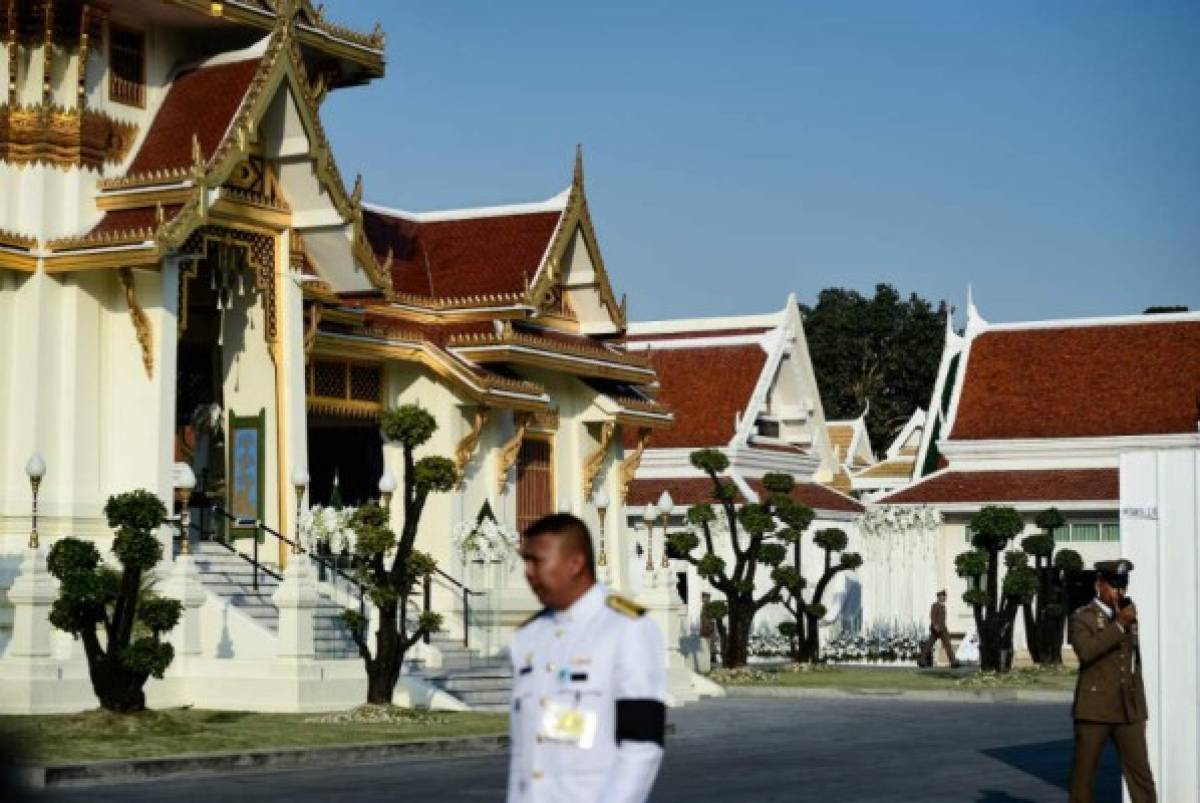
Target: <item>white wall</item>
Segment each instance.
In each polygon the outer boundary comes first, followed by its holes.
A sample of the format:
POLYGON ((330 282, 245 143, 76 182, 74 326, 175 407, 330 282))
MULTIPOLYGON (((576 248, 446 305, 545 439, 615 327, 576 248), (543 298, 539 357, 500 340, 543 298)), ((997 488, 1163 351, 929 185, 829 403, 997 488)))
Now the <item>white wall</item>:
POLYGON ((1120 463, 1122 553, 1135 564, 1129 591, 1139 609, 1139 633, 1149 714, 1147 736, 1150 759, 1161 801, 1200 800, 1200 593, 1200 547, 1196 544, 1200 526, 1200 450, 1181 449, 1123 454, 1120 463))

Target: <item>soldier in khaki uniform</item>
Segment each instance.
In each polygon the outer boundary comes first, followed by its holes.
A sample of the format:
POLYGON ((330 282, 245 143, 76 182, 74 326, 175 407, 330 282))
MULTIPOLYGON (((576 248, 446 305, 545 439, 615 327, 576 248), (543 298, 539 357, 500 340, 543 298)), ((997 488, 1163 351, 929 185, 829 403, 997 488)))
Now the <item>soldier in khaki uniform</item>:
POLYGON ((946 604, 947 593, 944 589, 936 594, 936 600, 932 605, 930 611, 930 632, 922 647, 920 666, 933 667, 933 653, 935 643, 940 640, 946 655, 949 665, 953 668, 959 668, 959 663, 955 657, 951 642, 946 619, 946 604))
POLYGON ((1080 664, 1073 709, 1075 740, 1075 750, 1070 783, 1070 803, 1093 803, 1095 775, 1104 744, 1111 738, 1118 750, 1122 772, 1133 803, 1155 803, 1156 791, 1148 759, 1145 735, 1147 713, 1137 633, 1137 610, 1125 592, 1133 565, 1129 560, 1097 562, 1096 599, 1072 613, 1069 623, 1069 640, 1080 664))

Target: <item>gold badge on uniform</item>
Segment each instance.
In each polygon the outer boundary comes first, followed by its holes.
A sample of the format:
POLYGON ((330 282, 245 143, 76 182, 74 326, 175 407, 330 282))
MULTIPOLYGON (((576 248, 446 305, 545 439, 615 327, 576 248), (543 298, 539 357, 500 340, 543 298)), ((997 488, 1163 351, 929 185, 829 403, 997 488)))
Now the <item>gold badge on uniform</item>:
POLYGON ((576 746, 582 749, 590 749, 593 745, 597 727, 598 717, 594 711, 569 707, 556 703, 550 703, 545 708, 542 724, 542 738, 576 746))

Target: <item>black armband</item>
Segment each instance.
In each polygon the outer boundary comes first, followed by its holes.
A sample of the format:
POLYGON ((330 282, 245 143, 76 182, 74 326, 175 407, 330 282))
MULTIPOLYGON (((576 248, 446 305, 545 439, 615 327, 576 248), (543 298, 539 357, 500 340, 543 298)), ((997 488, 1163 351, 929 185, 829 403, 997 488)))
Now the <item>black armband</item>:
POLYGON ((664 745, 665 723, 665 705, 661 701, 652 699, 625 699, 616 701, 616 740, 618 744, 623 741, 633 741, 654 742, 660 746, 664 745))

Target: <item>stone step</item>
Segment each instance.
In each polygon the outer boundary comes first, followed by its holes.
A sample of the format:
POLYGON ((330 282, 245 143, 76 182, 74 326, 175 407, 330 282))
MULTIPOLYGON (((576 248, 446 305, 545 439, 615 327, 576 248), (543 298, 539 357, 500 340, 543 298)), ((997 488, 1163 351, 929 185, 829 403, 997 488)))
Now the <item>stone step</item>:
POLYGON ((453 694, 460 700, 473 708, 486 705, 499 706, 507 709, 511 699, 511 693, 507 691, 463 691, 453 694))
POLYGON ((511 693, 512 686, 511 677, 452 677, 448 678, 438 685, 446 691, 456 695, 464 693, 493 692, 511 693))

